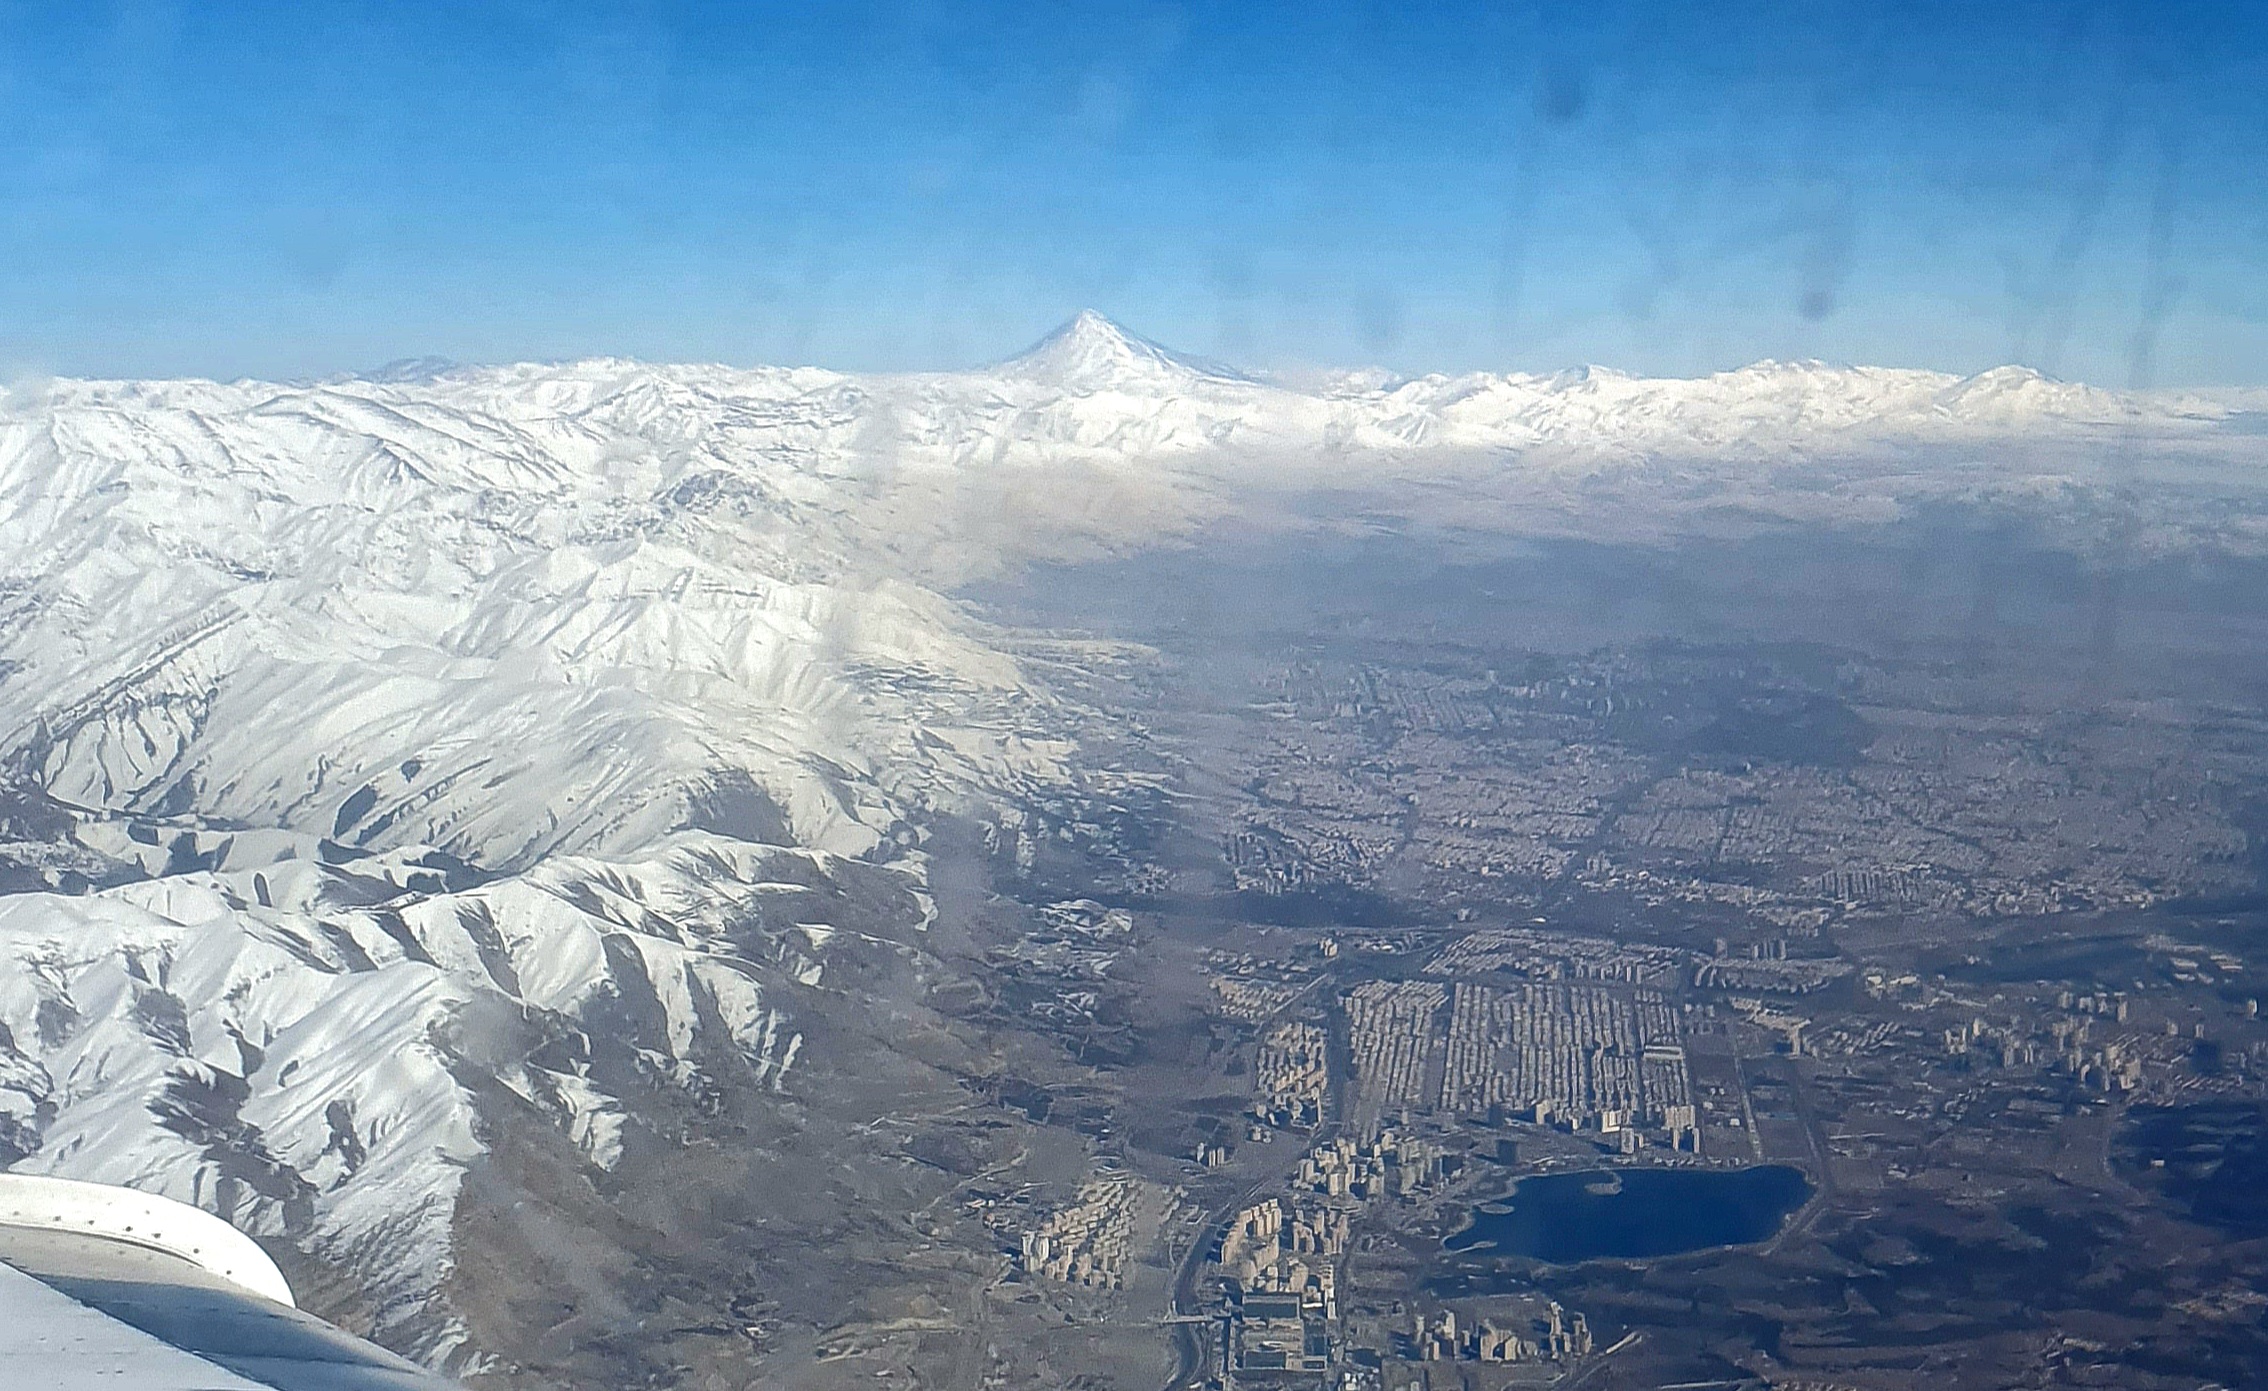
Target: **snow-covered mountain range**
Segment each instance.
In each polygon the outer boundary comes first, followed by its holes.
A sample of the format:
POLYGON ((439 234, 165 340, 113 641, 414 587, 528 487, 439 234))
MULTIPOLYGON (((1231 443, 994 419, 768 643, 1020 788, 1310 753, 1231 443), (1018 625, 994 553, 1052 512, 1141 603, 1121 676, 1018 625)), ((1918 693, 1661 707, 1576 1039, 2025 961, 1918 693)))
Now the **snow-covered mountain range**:
POLYGON ((897 376, 600 361, 400 372, 313 384, 57 381, 18 386, 0 405, 0 755, 11 777, 0 859, 0 1154, 23 1168, 139 1185, 214 1208, 342 1273, 367 1299, 377 1331, 434 1359, 477 1357, 452 1303, 461 1193, 510 1107, 604 1173, 654 1130, 632 1088, 700 1090, 722 1054, 784 1099, 823 1061, 812 1043, 845 945, 929 922, 927 836, 947 814, 1015 830, 1078 782, 1083 711, 949 596, 959 582, 1021 563, 1169 544, 1227 516, 1281 524, 1286 499, 1327 492, 1418 525, 1645 538, 1725 525, 1871 525, 1938 502, 2012 509, 2080 535, 2115 506, 2144 545, 2264 546, 2262 402, 2241 396, 2121 395, 2008 368, 1972 377, 1774 362, 1691 382, 1587 372, 1284 384, 1183 358, 1086 313, 1024 355, 982 372, 897 376))

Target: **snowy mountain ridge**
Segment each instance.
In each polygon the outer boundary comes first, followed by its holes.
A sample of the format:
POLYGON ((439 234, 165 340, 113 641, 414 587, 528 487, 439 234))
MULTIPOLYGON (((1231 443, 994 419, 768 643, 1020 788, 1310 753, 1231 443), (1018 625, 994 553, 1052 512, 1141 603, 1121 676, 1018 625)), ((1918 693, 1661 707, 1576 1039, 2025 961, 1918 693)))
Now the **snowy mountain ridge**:
POLYGON ((1224 365, 1182 355, 1124 329, 1092 310, 1085 310, 1022 353, 998 365, 996 372, 1060 391, 1083 392, 1154 389, 1183 390, 1208 382, 1251 383, 1252 379, 1224 365))
POLYGON ((1700 513, 1859 526, 1944 498, 2064 516, 2153 472, 2143 543, 2267 546, 2252 398, 2117 394, 2008 368, 1973 376, 1772 362, 1685 382, 1606 372, 1345 379, 1308 391, 1183 358, 1088 314, 1009 363, 976 372, 888 375, 591 361, 469 369, 428 363, 327 383, 55 381, 0 404, 0 759, 14 780, 0 823, 0 1157, 29 1169, 136 1184, 206 1205, 347 1275, 373 1299, 378 1330, 437 1359, 465 1345, 452 1284, 462 1186, 509 1127, 537 1129, 601 1174, 668 1135, 667 1107, 709 1096, 725 1069, 789 1100, 817 1068, 845 953, 917 954, 929 914, 925 844, 940 816, 967 816, 1011 837, 1049 832, 1040 806, 1080 786, 1079 739, 1093 721, 949 596, 954 583, 1030 561, 1160 545, 1279 497, 1328 488, 1420 523, 1644 537, 1673 533, 1700 513))

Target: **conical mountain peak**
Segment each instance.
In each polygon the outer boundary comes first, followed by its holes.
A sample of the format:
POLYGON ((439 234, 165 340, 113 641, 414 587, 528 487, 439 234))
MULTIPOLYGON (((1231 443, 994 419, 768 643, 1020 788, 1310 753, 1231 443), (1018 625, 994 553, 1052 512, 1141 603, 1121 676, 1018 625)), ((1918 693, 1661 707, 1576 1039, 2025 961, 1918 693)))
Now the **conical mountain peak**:
POLYGON ((1129 331, 1089 308, 1004 365, 1005 369, 1017 376, 1085 391, 1152 385, 1181 385, 1198 378, 1242 380, 1241 374, 1202 360, 1184 356, 1129 331))
POLYGON ((1051 337, 1066 337, 1080 340, 1104 343, 1131 344, 1137 341, 1137 337, 1113 322, 1108 317, 1093 309, 1082 309, 1051 337))

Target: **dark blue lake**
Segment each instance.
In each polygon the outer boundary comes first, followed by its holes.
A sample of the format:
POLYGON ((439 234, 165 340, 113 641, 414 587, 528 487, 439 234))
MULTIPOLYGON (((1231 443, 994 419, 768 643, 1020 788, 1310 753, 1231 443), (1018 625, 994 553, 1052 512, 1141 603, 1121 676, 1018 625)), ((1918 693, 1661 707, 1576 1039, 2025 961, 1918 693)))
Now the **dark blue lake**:
POLYGON ((1666 1169, 1600 1170, 1532 1177, 1519 1182, 1507 1196, 1475 1207, 1470 1224, 1444 1243, 1453 1252, 1499 1251, 1557 1264, 1594 1259, 1665 1256, 1704 1248, 1762 1241, 1775 1233, 1786 1216, 1807 1201, 1812 1187, 1799 1169, 1776 1165, 1729 1171, 1666 1169))

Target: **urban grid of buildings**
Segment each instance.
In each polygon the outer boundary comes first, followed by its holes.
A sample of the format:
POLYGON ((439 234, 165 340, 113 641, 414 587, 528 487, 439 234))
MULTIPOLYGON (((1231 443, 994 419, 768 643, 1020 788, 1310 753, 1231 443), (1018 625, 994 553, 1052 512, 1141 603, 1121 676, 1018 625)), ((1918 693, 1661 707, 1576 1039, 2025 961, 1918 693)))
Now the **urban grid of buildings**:
POLYGON ((1607 1133, 1660 1129, 1674 1148, 1698 1148, 1696 1113, 1677 1014, 1659 991, 1534 981, 1502 986, 1464 982, 1367 982, 1351 991, 1345 1001, 1361 1123, 1373 1129, 1398 1112, 1440 1111, 1471 1118, 1518 1119, 1607 1133))

